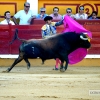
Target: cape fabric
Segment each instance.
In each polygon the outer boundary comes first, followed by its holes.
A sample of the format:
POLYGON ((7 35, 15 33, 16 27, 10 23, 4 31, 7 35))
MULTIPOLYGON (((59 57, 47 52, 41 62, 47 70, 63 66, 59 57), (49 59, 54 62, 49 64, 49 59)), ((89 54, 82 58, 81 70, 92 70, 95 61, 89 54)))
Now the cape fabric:
MULTIPOLYGON (((77 22, 73 19, 67 15, 64 17, 63 24, 64 22, 64 28, 65 28, 63 32, 61 33, 68 32, 75 32, 79 34, 82 33, 87 33, 88 37, 92 38, 92 33, 84 28, 84 27, 77 22)), ((69 60, 69 64, 74 64, 79 62, 84 59, 84 58, 87 54, 87 49, 83 48, 79 48, 77 49, 68 55, 69 60)))

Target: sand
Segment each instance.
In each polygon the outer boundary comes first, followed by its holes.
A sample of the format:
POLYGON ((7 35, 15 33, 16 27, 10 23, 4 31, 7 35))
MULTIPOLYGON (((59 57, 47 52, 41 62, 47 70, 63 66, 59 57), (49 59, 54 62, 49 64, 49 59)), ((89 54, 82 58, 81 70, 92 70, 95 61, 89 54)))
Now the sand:
POLYGON ((62 72, 53 70, 52 71, 53 67, 42 67, 38 66, 34 67, 31 67, 28 71, 26 67, 14 67, 10 73, 5 73, 1 72, 4 71, 9 67, 0 67, 0 100, 100 100, 100 67, 68 67, 68 69, 66 72, 62 72), (94 91, 99 91, 97 92, 94 91))

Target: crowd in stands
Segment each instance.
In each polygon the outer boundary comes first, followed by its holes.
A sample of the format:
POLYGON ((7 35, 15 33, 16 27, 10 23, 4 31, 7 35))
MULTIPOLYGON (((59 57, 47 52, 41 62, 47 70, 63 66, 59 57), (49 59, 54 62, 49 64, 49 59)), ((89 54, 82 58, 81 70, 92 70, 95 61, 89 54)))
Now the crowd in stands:
MULTIPOLYGON (((24 2, 24 9, 19 11, 14 15, 12 19, 14 21, 11 21, 11 16, 10 11, 6 11, 4 14, 5 20, 1 21, 0 24, 5 24, 20 25, 30 25, 31 21, 33 18, 36 19, 44 19, 47 15, 48 17, 48 14, 46 14, 46 8, 40 8, 40 10, 39 14, 35 15, 34 16, 33 11, 30 10, 30 3, 26 2, 25 4, 24 2), (19 19, 19 22, 16 20, 19 19)), ((94 19, 98 19, 97 14, 96 10, 95 12, 94 10, 90 16, 88 16, 84 11, 84 6, 80 6, 79 8, 79 12, 75 14, 72 13, 72 9, 71 8, 67 8, 66 10, 66 14, 63 15, 59 14, 59 9, 58 7, 54 7, 53 10, 52 14, 49 15, 50 16, 55 20, 63 20, 65 15, 67 15, 74 19, 90 19, 90 20, 94 19)))

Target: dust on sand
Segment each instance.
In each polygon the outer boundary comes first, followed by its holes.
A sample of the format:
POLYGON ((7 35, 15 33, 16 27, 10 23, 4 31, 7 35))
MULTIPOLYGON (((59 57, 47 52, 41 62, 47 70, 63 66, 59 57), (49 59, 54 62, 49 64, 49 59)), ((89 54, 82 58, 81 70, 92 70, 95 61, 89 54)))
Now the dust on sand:
POLYGON ((36 66, 38 67, 31 67, 30 70, 27 70, 26 67, 14 67, 10 73, 3 73, 1 72, 7 69, 7 67, 0 67, 0 100, 100 100, 100 92, 98 94, 93 94, 93 92, 91 93, 88 91, 95 90, 100 90, 100 67, 68 67, 68 70, 65 72, 63 72, 52 70, 54 68, 50 67, 40 67, 36 66))

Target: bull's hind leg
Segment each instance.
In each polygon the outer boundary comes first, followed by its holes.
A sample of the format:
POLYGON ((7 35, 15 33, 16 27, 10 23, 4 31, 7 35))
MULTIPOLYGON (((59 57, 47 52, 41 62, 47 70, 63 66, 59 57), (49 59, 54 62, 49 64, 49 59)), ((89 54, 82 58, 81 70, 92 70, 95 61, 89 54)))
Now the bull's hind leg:
POLYGON ((30 63, 27 58, 24 58, 24 59, 27 64, 27 69, 30 69, 30 63))
POLYGON ((15 60, 11 67, 6 70, 6 72, 10 72, 15 65, 23 60, 23 56, 18 55, 20 56, 16 59, 15 60))

